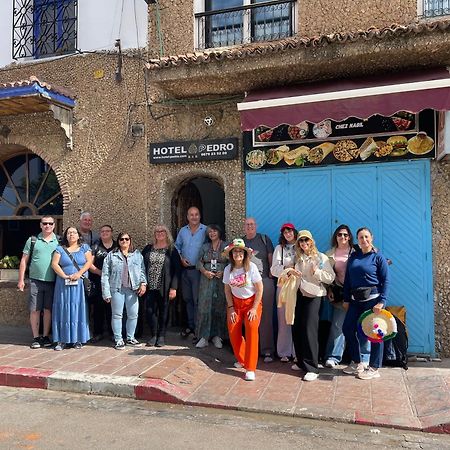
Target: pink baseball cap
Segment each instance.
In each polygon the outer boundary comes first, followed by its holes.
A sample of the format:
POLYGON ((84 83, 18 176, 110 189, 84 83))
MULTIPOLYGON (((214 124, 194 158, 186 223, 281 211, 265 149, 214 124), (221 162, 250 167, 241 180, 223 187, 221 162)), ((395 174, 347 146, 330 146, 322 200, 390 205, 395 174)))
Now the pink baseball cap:
POLYGON ((283 232, 286 228, 290 229, 295 230, 295 226, 291 223, 285 223, 281 226, 280 231, 281 232, 283 232))

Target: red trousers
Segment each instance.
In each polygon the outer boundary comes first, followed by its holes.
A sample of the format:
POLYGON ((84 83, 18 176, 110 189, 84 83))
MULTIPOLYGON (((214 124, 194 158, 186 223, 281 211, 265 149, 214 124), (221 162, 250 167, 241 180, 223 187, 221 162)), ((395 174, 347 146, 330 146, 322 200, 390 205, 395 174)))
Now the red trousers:
POLYGON ((237 315, 236 322, 232 323, 228 318, 227 322, 230 339, 234 354, 238 362, 248 371, 256 371, 258 357, 259 337, 258 330, 261 318, 262 310, 262 303, 258 305, 255 319, 251 321, 248 320, 247 314, 254 304, 255 296, 245 299, 241 299, 233 296, 233 303, 234 309, 237 315), (245 327, 245 339, 242 334, 242 323, 245 327))

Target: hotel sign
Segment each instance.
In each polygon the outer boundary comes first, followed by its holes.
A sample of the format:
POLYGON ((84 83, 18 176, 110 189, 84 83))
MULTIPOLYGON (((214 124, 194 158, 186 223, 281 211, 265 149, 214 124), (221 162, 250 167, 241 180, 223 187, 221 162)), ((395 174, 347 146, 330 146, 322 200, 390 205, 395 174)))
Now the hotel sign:
POLYGON ((149 160, 152 164, 175 163, 192 162, 234 159, 238 153, 238 138, 225 138, 223 139, 218 139, 191 141, 174 141, 159 143, 151 143, 149 147, 149 160))

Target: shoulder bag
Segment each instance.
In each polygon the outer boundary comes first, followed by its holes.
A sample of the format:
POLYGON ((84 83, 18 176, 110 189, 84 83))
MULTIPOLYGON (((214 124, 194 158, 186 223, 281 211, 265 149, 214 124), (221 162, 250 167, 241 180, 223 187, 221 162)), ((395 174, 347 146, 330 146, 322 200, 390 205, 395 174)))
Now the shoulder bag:
MULTIPOLYGON (((93 296, 94 291, 91 280, 85 276, 83 274, 81 277, 83 284, 86 299, 87 298, 89 298, 92 294, 93 296)), ((76 268, 79 272, 80 268, 78 264, 75 260, 72 254, 64 247, 63 248, 64 250, 71 260, 75 268, 76 268)))

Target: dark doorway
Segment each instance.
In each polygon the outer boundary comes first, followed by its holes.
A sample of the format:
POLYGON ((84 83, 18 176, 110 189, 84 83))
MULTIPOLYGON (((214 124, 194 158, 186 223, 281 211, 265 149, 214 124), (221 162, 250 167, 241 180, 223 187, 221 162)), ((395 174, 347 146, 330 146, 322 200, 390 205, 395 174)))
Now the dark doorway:
POLYGON ((187 210, 192 206, 196 206, 200 210, 202 221, 205 225, 212 224, 217 224, 225 230, 225 197, 223 188, 218 182, 213 179, 205 177, 197 177, 185 181, 180 186, 173 196, 172 203, 172 231, 175 238, 180 228, 188 223, 186 218, 187 210))
MULTIPOLYGON (((206 177, 197 177, 183 181, 175 192, 172 199, 172 232, 175 239, 181 227, 187 224, 187 211, 190 207, 195 206, 200 210, 202 223, 206 225, 213 224, 217 224, 225 231, 225 197, 223 187, 216 180, 206 177)), ((179 289, 176 301, 170 302, 169 315, 169 324, 172 326, 186 326, 186 316, 185 305, 182 299, 182 294, 179 289)))

